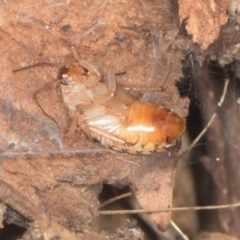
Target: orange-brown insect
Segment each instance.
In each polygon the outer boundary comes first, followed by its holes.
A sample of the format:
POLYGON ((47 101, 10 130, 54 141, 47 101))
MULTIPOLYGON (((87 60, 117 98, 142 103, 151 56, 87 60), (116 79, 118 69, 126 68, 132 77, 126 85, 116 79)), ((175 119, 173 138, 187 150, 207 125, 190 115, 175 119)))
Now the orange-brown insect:
POLYGON ((185 131, 185 119, 180 117, 171 111, 160 106, 144 102, 136 101, 130 97, 126 91, 120 86, 116 86, 115 77, 112 70, 108 69, 104 82, 97 68, 93 65, 83 60, 79 60, 80 67, 63 67, 58 74, 61 81, 61 88, 64 101, 68 108, 71 117, 87 135, 101 142, 101 144, 119 151, 126 151, 132 153, 139 153, 148 154, 161 151, 176 144, 181 136, 185 131))

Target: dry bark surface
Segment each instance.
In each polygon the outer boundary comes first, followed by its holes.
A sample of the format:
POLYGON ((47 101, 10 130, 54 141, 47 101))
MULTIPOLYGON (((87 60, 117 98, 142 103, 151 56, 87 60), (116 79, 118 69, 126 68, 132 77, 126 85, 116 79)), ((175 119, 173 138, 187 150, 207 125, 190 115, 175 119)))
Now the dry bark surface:
MULTIPOLYGON (((63 239, 142 239, 141 231, 135 222, 130 221, 113 233, 105 232, 97 233, 93 225, 99 214, 99 195, 102 191, 103 183, 114 186, 120 189, 129 186, 143 209, 155 209, 171 207, 174 179, 178 159, 172 150, 149 156, 128 154, 106 149, 78 130, 68 140, 64 136, 70 125, 68 111, 62 100, 59 84, 56 80, 59 67, 65 65, 77 65, 76 60, 69 50, 69 44, 75 48, 81 58, 99 67, 102 72, 106 71, 107 66, 111 66, 116 74, 117 82, 122 85, 140 87, 143 91, 128 91, 135 99, 154 103, 172 110, 182 117, 188 116, 189 98, 181 98, 175 83, 182 76, 182 62, 186 53, 194 52, 196 61, 201 65, 206 55, 224 65, 239 60, 239 25, 234 17, 237 11, 232 4, 229 13, 232 19, 227 23, 227 1, 186 1, 171 1, 165 0, 153 1, 127 0, 105 1, 44 1, 32 2, 22 1, 0 1, 0 37, 1 61, 0 112, 0 202, 0 228, 4 226, 1 221, 12 222, 27 229, 22 239, 37 239, 41 234, 45 240, 57 237, 63 239), (13 73, 12 70, 41 62, 48 62, 54 66, 44 65, 13 73), (162 91, 150 91, 145 88, 159 88, 167 77, 167 82, 162 91), (134 229, 135 235, 129 235, 129 229, 134 229)), ((239 189, 239 143, 238 129, 239 121, 237 100, 239 96, 232 93, 239 87, 232 84, 223 109, 227 111, 227 116, 235 116, 214 122, 205 139, 211 143, 207 144, 207 154, 203 154, 198 158, 214 181, 214 190, 216 194, 214 203, 221 204, 238 201, 240 197, 239 189), (212 161, 217 157, 220 161, 212 161), (231 101, 233 95, 235 103, 231 101)), ((197 85, 198 92, 202 95, 205 119, 209 119, 222 92, 222 85, 208 77, 200 78, 197 85)), ((219 210, 217 219, 219 227, 217 230, 239 238, 239 210, 219 210)), ((149 219, 161 230, 165 230, 170 220, 170 212, 149 214, 149 219)), ((191 231, 192 237, 199 227, 196 222, 196 230, 191 231)), ((216 235, 208 234, 209 239, 214 239, 216 235)), ((178 189, 177 196, 185 192, 178 189)), ((186 194, 190 195, 186 187, 186 194)), ((193 204, 196 200, 187 203, 193 204)))
MULTIPOLYGON (((239 160, 239 120, 236 94, 238 93, 238 88, 236 85, 236 79, 230 83, 229 90, 222 108, 216 108, 218 102, 220 97, 223 86, 221 81, 213 78, 205 68, 206 72, 204 78, 206 81, 199 82, 199 86, 201 93, 203 89, 208 89, 208 91, 203 91, 205 99, 209 99, 205 103, 204 115, 205 119, 209 119, 212 113, 216 111, 218 115, 217 119, 213 123, 205 137, 208 144, 206 146, 206 153, 200 157, 201 161, 213 179, 214 187, 213 201, 217 204, 235 203, 239 201, 240 194, 239 187, 239 169, 240 165, 239 160), (237 91, 233 94, 233 89, 237 91)), ((240 220, 239 216, 240 212, 239 208, 234 209, 228 209, 218 210, 216 215, 220 228, 226 233, 239 237, 240 233, 239 228, 240 220)))
MULTIPOLYGON (((94 220, 98 215, 98 196, 101 192, 103 182, 121 188, 129 185, 144 209, 153 209, 171 206, 174 175, 177 162, 176 156, 170 151, 151 156, 133 155, 125 153, 117 153, 112 150, 106 149, 79 132, 66 141, 63 136, 69 125, 68 112, 62 101, 61 94, 58 83, 52 83, 60 66, 67 64, 72 65, 77 63, 67 48, 66 41, 76 48, 81 58, 93 63, 103 71, 110 64, 116 73, 125 72, 116 79, 125 86, 160 87, 167 76, 168 80, 164 91, 155 93, 149 92, 138 93, 133 96, 171 109, 182 117, 187 116, 188 100, 180 98, 175 82, 181 75, 181 60, 183 56, 180 51, 168 49, 178 32, 178 20, 174 18, 170 11, 177 13, 177 8, 168 1, 157 2, 125 1, 101 1, 95 0, 90 3, 83 1, 67 1, 55 2, 41 1, 32 4, 27 1, 9 2, 1 2, 0 48, 2 52, 1 63, 0 113, 1 131, 0 139, 1 147, 1 158, 0 179, 17 190, 18 194, 26 199, 47 216, 74 232, 85 232, 87 236, 93 234, 91 228, 94 220), (41 66, 14 73, 12 70, 39 62, 49 62, 55 64, 55 67, 41 66)), ((149 214, 150 219, 162 230, 168 225, 171 213, 149 214)), ((33 213, 32 218, 37 218, 33 213)), ((12 208, 16 208, 13 203, 12 208)))
POLYGON ((187 32, 193 36, 193 41, 199 44, 202 50, 206 50, 212 42, 213 43, 219 37, 220 31, 222 26, 228 22, 228 16, 226 12, 228 2, 225 0, 214 0, 210 1, 206 0, 202 0, 196 1, 192 0, 182 1, 184 0, 179 0, 179 14, 181 21, 186 20, 186 28, 187 32))

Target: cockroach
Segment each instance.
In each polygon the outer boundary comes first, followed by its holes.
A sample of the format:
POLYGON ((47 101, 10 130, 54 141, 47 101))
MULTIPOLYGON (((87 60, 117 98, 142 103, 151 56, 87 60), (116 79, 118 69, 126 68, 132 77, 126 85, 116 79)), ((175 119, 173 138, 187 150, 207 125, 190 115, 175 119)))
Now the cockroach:
MULTIPOLYGON (((186 128, 185 119, 179 116, 170 110, 153 104, 134 100, 122 86, 117 85, 114 73, 112 69, 108 68, 106 75, 103 77, 97 67, 87 61, 79 59, 74 51, 74 55, 80 64, 74 67, 64 66, 59 70, 58 79, 60 82, 63 100, 68 109, 73 124, 70 126, 68 135, 79 126, 82 131, 92 138, 97 140, 106 147, 114 149, 118 151, 124 151, 135 154, 137 153, 148 154, 155 152, 159 152, 166 148, 174 146, 179 148, 180 138, 184 133, 186 128)), ((14 70, 14 72, 33 67, 29 66, 21 69, 14 70)), ((34 66, 38 66, 41 64, 35 64, 34 66)))
POLYGON ((124 151, 135 154, 137 153, 148 154, 155 152, 159 152, 166 148, 173 146, 179 145, 181 135, 185 132, 185 119, 172 112, 171 110, 146 102, 136 101, 129 95, 125 89, 116 83, 115 76, 111 68, 108 69, 105 78, 102 77, 97 67, 83 60, 79 60, 79 67, 71 67, 65 66, 60 69, 58 77, 61 83, 62 94, 64 102, 68 108, 70 116, 86 134, 94 139, 99 140, 103 146, 112 148, 118 151, 124 151))

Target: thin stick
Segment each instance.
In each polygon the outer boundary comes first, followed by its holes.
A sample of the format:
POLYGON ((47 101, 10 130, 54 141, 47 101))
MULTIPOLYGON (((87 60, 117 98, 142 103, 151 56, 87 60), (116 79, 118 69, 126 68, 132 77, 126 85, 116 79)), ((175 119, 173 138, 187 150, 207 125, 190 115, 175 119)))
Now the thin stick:
POLYGON ((139 210, 122 210, 104 211, 99 211, 99 214, 104 215, 123 214, 129 214, 148 213, 154 213, 165 212, 176 211, 180 211, 205 210, 209 210, 220 209, 229 208, 240 207, 240 202, 237 202, 239 203, 220 205, 209 206, 195 207, 182 207, 170 208, 166 208, 151 210, 137 209, 139 210))
POLYGON ((105 203, 100 204, 99 208, 101 208, 105 206, 110 204, 111 203, 124 198, 128 197, 132 195, 131 191, 130 193, 126 193, 112 198, 104 202, 105 203))
MULTIPOLYGON (((205 133, 211 125, 217 114, 216 111, 215 111, 209 121, 205 127, 201 132, 194 140, 188 148, 180 154, 180 156, 187 152, 189 152, 196 144, 205 133)), ((223 92, 219 102, 218 101, 217 107, 221 107, 224 101, 226 95, 229 82, 229 78, 225 80, 225 82, 223 92)))

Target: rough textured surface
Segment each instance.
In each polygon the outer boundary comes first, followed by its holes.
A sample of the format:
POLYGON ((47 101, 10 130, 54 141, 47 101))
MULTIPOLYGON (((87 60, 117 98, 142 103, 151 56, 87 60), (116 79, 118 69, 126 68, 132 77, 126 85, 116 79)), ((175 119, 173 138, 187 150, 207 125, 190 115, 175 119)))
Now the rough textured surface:
MULTIPOLYGON (((218 116, 210 128, 205 138, 208 143, 206 146, 206 153, 201 157, 201 161, 210 174, 213 179, 214 185, 214 203, 219 204, 235 203, 239 201, 240 196, 239 185, 239 170, 240 166, 239 159, 239 123, 237 99, 233 94, 232 89, 237 89, 235 80, 233 80, 230 85, 225 101, 221 109, 217 109, 218 116)), ((204 102, 205 104, 205 114, 206 119, 209 119, 211 115, 215 111, 218 102, 221 95, 223 86, 221 81, 212 75, 205 68, 206 72, 204 77, 205 81, 199 82, 200 90, 204 89, 208 89, 208 91, 204 91, 204 98, 209 100, 204 102)), ((223 209, 218 211, 217 214, 218 223, 223 232, 239 237, 240 235, 239 227, 240 221, 239 215, 240 213, 240 208, 234 209, 223 209)))
MULTIPOLYGON (((158 104, 171 109, 182 117, 186 117, 188 113, 188 98, 181 99, 175 84, 182 74, 182 60, 188 55, 190 68, 194 67, 194 54, 200 66, 208 57, 224 66, 234 61, 233 65, 237 79, 231 82, 227 98, 219 114, 221 120, 215 120, 206 136, 206 152, 191 155, 190 163, 193 159, 198 172, 201 166, 206 169, 213 182, 213 186, 205 185, 204 197, 215 196, 211 204, 222 204, 240 201, 239 186, 239 85, 240 33, 238 0, 228 1, 228 11, 231 21, 227 22, 227 1, 209 1, 205 0, 191 1, 146 0, 86 1, 39 1, 21 1, 0 1, 0 47, 1 51, 0 66, 1 71, 0 100, 0 178, 12 186, 18 193, 17 199, 28 199, 22 202, 32 203, 53 225, 54 231, 65 232, 66 227, 83 239, 127 239, 132 237, 130 229, 136 229, 136 238, 143 233, 135 226, 127 223, 122 229, 118 228, 115 233, 104 232, 98 233, 93 229, 94 222, 98 215, 99 197, 103 183, 121 188, 130 186, 144 210, 171 206, 173 183, 177 160, 174 154, 170 151, 151 156, 132 155, 124 153, 118 153, 104 148, 98 143, 91 140, 79 131, 69 139, 65 139, 64 135, 70 123, 67 110, 63 103, 58 83, 54 79, 60 66, 77 64, 67 46, 66 41, 75 47, 81 58, 97 65, 104 72, 107 66, 111 65, 117 75, 117 82, 127 86, 139 86, 143 91, 130 91, 134 98, 158 104), (12 73, 12 70, 40 62, 51 62, 54 66, 46 65, 12 73), (163 91, 153 92, 145 89, 160 87, 167 78, 163 91), (64 228, 59 227, 56 222, 60 223, 64 228)), ((222 90, 219 79, 212 82, 213 76, 201 76, 198 81, 198 72, 194 72, 193 79, 188 90, 193 95, 197 95, 192 86, 198 82, 197 89, 200 95, 201 115, 207 120, 215 110, 222 90)), ((239 238, 239 209, 219 210, 213 218, 193 223, 196 229, 192 228, 192 236, 199 230, 203 230, 201 224, 207 222, 210 228, 215 224, 215 229, 205 229, 209 231, 221 231, 239 238)), ((10 198, 3 203, 13 209, 2 207, 1 220, 6 221, 6 211, 8 216, 7 220, 26 227, 30 222, 13 212, 23 208, 24 204, 17 205, 10 190, 10 198)), ((192 180, 185 180, 184 184, 176 188, 176 198, 180 195, 187 194, 188 201, 184 203, 176 199, 178 205, 186 206, 195 204, 195 193, 203 190, 201 184, 193 186, 192 180), (194 189, 192 194, 180 190, 187 182, 191 183, 185 189, 194 189)), ((165 229, 170 219, 170 213, 148 215, 160 229, 165 229)), ((36 228, 32 223, 24 235, 25 239, 30 239, 36 228)), ((34 219, 34 210, 29 217, 28 211, 21 214, 27 218, 34 219)))
POLYGON ((209 232, 203 232, 200 234, 195 238, 193 239, 198 240, 220 240, 218 239, 225 240, 236 240, 238 239, 232 236, 216 232, 211 233, 209 232))
MULTIPOLYGON (((182 74, 182 62, 186 53, 193 52, 201 65, 208 56, 223 65, 233 62, 237 79, 231 83, 227 98, 219 114, 221 120, 215 120, 206 137, 206 151, 197 156, 193 154, 192 159, 201 163, 213 180, 213 187, 205 186, 205 197, 214 192, 214 198, 211 204, 223 204, 239 201, 239 115, 239 71, 240 47, 239 5, 236 0, 228 1, 228 10, 231 21, 227 22, 227 1, 209 1, 205 0, 191 1, 146 0, 86 1, 40 1, 36 2, 23 1, 0 1, 0 47, 1 51, 0 66, 1 71, 0 100, 0 178, 16 189, 19 195, 34 205, 53 225, 55 230, 64 231, 68 228, 84 239, 129 239, 133 228, 138 237, 142 234, 136 226, 128 224, 114 233, 104 232, 98 233, 93 230, 94 221, 98 215, 99 197, 103 183, 121 188, 130 186, 144 210, 171 206, 174 175, 176 169, 177 159, 170 150, 151 156, 132 155, 124 153, 118 153, 104 148, 98 143, 91 140, 79 131, 69 139, 65 139, 64 135, 70 123, 67 110, 63 103, 58 83, 54 80, 60 67, 65 64, 77 64, 66 45, 66 41, 75 47, 81 58, 97 65, 104 72, 107 66, 111 65, 117 75, 117 82, 127 86, 140 86, 143 91, 130 91, 134 98, 158 104, 171 109, 182 117, 186 117, 188 113, 188 99, 181 99, 175 84, 182 74), (51 62, 54 66, 40 66, 15 73, 11 70, 40 62, 51 62), (157 92, 147 91, 148 87, 156 89, 161 86, 166 78, 165 90, 157 92), (60 223, 64 228, 59 227, 56 222, 60 223)), ((214 111, 222 90, 219 79, 212 82, 213 76, 201 77, 197 86, 201 97, 202 114, 207 120, 214 111)), ((239 209, 219 210, 212 222, 217 222, 217 227, 214 231, 221 231, 239 238, 239 209)), ((149 214, 152 221, 162 230, 168 225, 171 213, 149 214)), ((7 209, 7 213, 15 223, 25 226, 29 224, 13 212, 19 208, 10 201, 5 204, 14 210, 7 209)), ((36 228, 31 224, 24 236, 28 240, 36 228)), ((177 201, 179 205, 186 206, 195 202, 193 198, 184 203, 177 201)), ((185 194, 179 187, 176 195, 185 194)), ((197 184, 194 191, 203 190, 197 184)), ((201 228, 196 223, 194 233, 201 228)), ((6 221, 5 214, 1 214, 1 220, 6 221)), ((194 66, 193 57, 188 65, 194 66)), ((5 213, 6 209, 4 205, 1 209, 5 213)), ((22 216, 29 217, 25 211, 22 216)), ((192 75, 197 76, 198 71, 192 75)))
POLYGON ((193 41, 199 44, 202 50, 206 50, 210 44, 214 42, 218 37, 220 32, 221 26, 227 23, 228 17, 226 13, 227 5, 227 1, 223 0, 219 1, 220 0, 198 0, 200 1, 189 0, 185 1, 179 0, 179 14, 181 22, 186 19, 186 29, 188 33, 192 35, 193 41))
MULTIPOLYGON (((102 183, 112 184, 118 187, 130 186, 144 209, 154 209, 171 206, 173 180, 177 159, 170 151, 149 157, 116 152, 102 148, 99 143, 93 142, 80 132, 67 141, 62 138, 69 125, 68 112, 63 104, 58 83, 54 83, 58 68, 65 64, 77 64, 64 41, 66 40, 77 49, 80 57, 99 66, 103 70, 110 64, 116 73, 125 73, 117 77, 117 81, 127 86, 154 87, 161 86, 165 78, 168 78, 164 91, 153 93, 145 90, 141 93, 133 93, 136 98, 155 103, 171 109, 182 117, 187 116, 188 99, 180 99, 175 82, 181 75, 181 61, 183 54, 175 48, 174 52, 170 47, 179 31, 176 2, 162 1, 157 2, 125 1, 101 1, 95 0, 90 3, 86 1, 40 1, 34 4, 28 1, 8 2, 1 2, 0 37, 1 61, 0 114, 1 130, 0 139, 1 157, 0 178, 17 189, 19 193, 58 222, 74 232, 90 231, 94 220, 98 214, 98 196, 102 188, 102 183), (41 66, 15 73, 11 70, 40 62, 49 62, 55 64, 55 67, 41 66)), ((170 213, 150 214, 151 219, 161 229, 165 229, 169 221, 170 213)))
POLYGON ((239 70, 238 63, 240 59, 240 40, 239 42, 240 34, 240 27, 237 23, 233 21, 234 22, 229 22, 227 25, 222 28, 220 37, 219 38, 214 45, 213 45, 208 49, 208 53, 212 60, 217 61, 222 65, 230 64, 232 62, 236 62, 236 64, 235 68, 237 69, 237 74, 239 78, 239 70))

